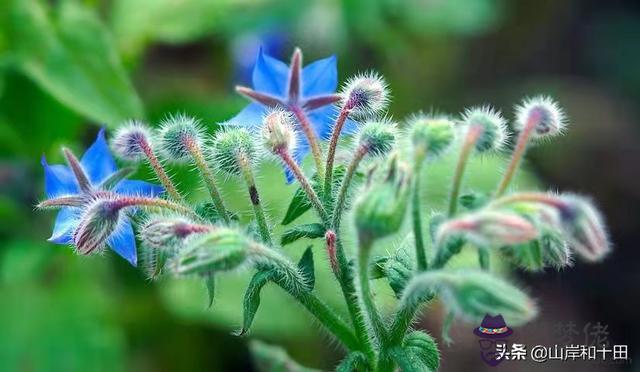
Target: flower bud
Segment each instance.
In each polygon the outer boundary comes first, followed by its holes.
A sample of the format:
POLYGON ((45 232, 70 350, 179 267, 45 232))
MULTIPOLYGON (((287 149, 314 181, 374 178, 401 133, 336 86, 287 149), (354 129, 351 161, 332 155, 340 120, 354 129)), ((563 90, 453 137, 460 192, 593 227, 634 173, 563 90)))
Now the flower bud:
POLYGON ((462 236, 479 247, 484 248, 498 247, 504 245, 509 245, 521 243, 529 241, 533 239, 537 236, 537 229, 532 223, 517 214, 484 210, 477 212, 468 214, 448 221, 442 224, 438 230, 437 237, 438 245, 453 236, 462 236))
POLYGON ((443 154, 452 144, 456 134, 454 126, 454 122, 445 117, 437 118, 431 118, 422 116, 418 116, 410 122, 410 135, 415 151, 423 153, 429 158, 435 159, 443 154))
POLYGON ((214 227, 207 225, 201 225, 195 224, 187 219, 182 217, 153 216, 142 227, 140 233, 140 238, 144 245, 155 249, 168 250, 172 250, 179 247, 187 237, 192 235, 211 231, 214 227))
POLYGON ((464 114, 462 120, 465 125, 470 128, 479 126, 482 130, 478 139, 475 145, 476 151, 481 153, 493 150, 496 151, 502 148, 507 138, 506 131, 506 123, 500 112, 495 110, 490 106, 484 106, 467 109, 464 114))
POLYGON ((559 221, 565 237, 568 243, 576 253, 586 260, 591 262, 600 260, 610 252, 611 247, 605 225, 599 211, 595 208, 591 202, 584 198, 576 195, 562 195, 562 199, 565 205, 559 208, 559 221))
POLYGON ((544 232, 539 239, 538 243, 542 252, 542 257, 545 264, 559 270, 560 269, 572 265, 573 261, 572 252, 566 242, 556 233, 548 232, 544 232))
POLYGON ((151 143, 152 137, 151 133, 147 126, 143 123, 135 120, 130 120, 121 126, 116 133, 112 141, 112 148, 115 154, 123 160, 138 161, 145 157, 145 147, 151 143))
POLYGON ((161 123, 161 128, 159 134, 159 138, 161 150, 164 157, 169 160, 179 162, 187 161, 191 156, 192 149, 198 149, 202 147, 203 137, 203 130, 197 120, 183 114, 179 114, 174 116, 170 116, 161 123))
POLYGON ((341 93, 342 99, 342 105, 349 110, 351 116, 358 118, 362 118, 374 115, 380 113, 387 107, 389 96, 387 85, 383 78, 379 75, 375 73, 368 73, 349 79, 346 84, 341 93))
POLYGON ((487 272, 466 270, 462 271, 452 271, 436 270, 423 273, 414 277, 406 288, 401 301, 403 306, 410 306, 434 291, 438 293, 445 306, 456 315, 478 323, 487 313, 500 314, 506 319, 509 324, 519 325, 533 318, 537 312, 535 304, 523 291, 503 280, 487 272))
POLYGON ((296 136, 294 122, 293 118, 289 112, 279 109, 275 109, 267 114, 263 119, 262 137, 265 148, 270 152, 274 154, 285 150, 289 152, 292 152, 296 145, 296 136))
POLYGON ((397 135, 396 124, 394 123, 382 120, 383 121, 369 121, 360 129, 357 142, 358 146, 366 150, 367 154, 374 156, 381 156, 389 153, 392 149, 397 135))
POLYGON ((387 236, 399 230, 404 220, 407 208, 410 180, 410 175, 407 165, 398 161, 395 155, 390 162, 387 175, 384 180, 369 185, 354 204, 356 226, 360 237, 365 239, 374 240, 387 236))
POLYGON ((532 138, 537 139, 546 138, 557 135, 562 133, 566 125, 566 117, 563 111, 557 103, 552 98, 544 96, 540 96, 528 99, 516 107, 516 118, 515 127, 518 131, 522 131, 532 119, 535 123, 535 128, 531 133, 532 138))
POLYGON ((230 175, 237 175, 241 173, 241 165, 239 162, 240 157, 244 157, 245 161, 250 162, 254 160, 256 151, 250 134, 245 128, 239 128, 231 127, 217 133, 213 145, 213 151, 214 161, 218 169, 230 175))
POLYGON ((81 216, 77 227, 73 235, 73 241, 78 253, 85 255, 101 251, 105 248, 107 240, 119 225, 121 216, 120 212, 121 208, 117 206, 113 199, 106 198, 100 198, 90 203, 86 208, 81 216))
POLYGON ((247 261, 249 252, 250 242, 248 239, 235 229, 223 228, 218 228, 210 232, 196 236, 186 241, 184 246, 171 261, 168 266, 173 274, 178 275, 201 274, 217 271, 228 271, 237 268, 247 261))

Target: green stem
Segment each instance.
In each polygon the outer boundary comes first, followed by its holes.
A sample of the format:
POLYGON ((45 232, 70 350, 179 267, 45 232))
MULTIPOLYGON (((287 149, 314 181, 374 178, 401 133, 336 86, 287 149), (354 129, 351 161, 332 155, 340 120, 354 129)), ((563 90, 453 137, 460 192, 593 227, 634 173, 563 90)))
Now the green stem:
POLYGON ((505 192, 517 170, 526 150, 528 142, 533 131, 538 124, 540 118, 536 115, 531 115, 518 138, 518 140, 513 152, 510 162, 497 188, 494 197, 500 197, 505 192))
POLYGON ((463 144, 455 171, 449 200, 448 216, 450 217, 454 216, 457 210, 459 193, 464 173, 468 159, 475 145, 483 130, 482 126, 476 125, 471 125, 468 130, 463 144))
POLYGON ((358 269, 361 293, 360 296, 364 304, 365 309, 375 335, 380 345, 386 345, 388 338, 387 330, 373 299, 373 295, 370 288, 369 273, 369 258, 373 243, 370 239, 360 236, 359 240, 358 269))
POLYGON ((479 248, 478 251, 478 260, 480 268, 485 271, 489 271, 490 269, 490 255, 488 249, 483 248, 479 248))
POLYGON ((263 242, 271 246, 272 244, 271 234, 260 199, 251 167, 251 166, 246 156, 240 154, 237 160, 242 171, 243 177, 247 186, 254 213, 260 234, 263 242))
POLYGON ((313 127, 304 111, 297 105, 294 105, 290 107, 291 112, 295 115, 307 139, 311 149, 312 155, 314 159, 318 176, 321 180, 324 175, 324 170, 322 160, 322 153, 319 145, 317 136, 314 131, 313 127))
POLYGON ((338 233, 342 214, 350 185, 354 175, 361 161, 368 152, 368 148, 364 146, 360 146, 356 152, 346 171, 340 187, 332 216, 332 228, 338 233))
POLYGON ((427 270, 428 266, 422 229, 421 214, 420 189, 420 172, 423 164, 424 156, 416 156, 415 163, 415 173, 413 190, 412 211, 413 228, 417 263, 417 268, 419 272, 427 270))
POLYGON ((145 140, 141 140, 139 144, 143 151, 146 157, 149 164, 154 171, 159 180, 164 187, 170 197, 177 201, 184 202, 184 200, 177 190, 177 189, 172 181, 165 171, 162 165, 153 150, 149 143, 145 140))
POLYGON ((199 220, 201 218, 195 214, 193 210, 182 205, 168 200, 157 198, 130 196, 125 196, 117 199, 113 202, 120 208, 132 206, 140 206, 154 208, 164 209, 191 216, 199 220))
POLYGON ((195 164, 200 172, 216 209, 218 213, 227 224, 230 223, 230 218, 225 207, 221 196, 217 188, 213 172, 209 166, 200 148, 194 144, 188 147, 195 164))
POLYGON ((341 110, 333 126, 333 128, 327 155, 325 170, 324 191, 327 200, 331 197, 333 184, 332 174, 339 137, 350 111, 348 107, 344 106, 341 110))
POLYGON ((305 192, 309 200, 319 215, 325 226, 329 221, 329 217, 320 200, 307 179, 304 175, 299 167, 289 153, 285 148, 279 148, 276 153, 289 168, 299 182, 301 187, 305 192))

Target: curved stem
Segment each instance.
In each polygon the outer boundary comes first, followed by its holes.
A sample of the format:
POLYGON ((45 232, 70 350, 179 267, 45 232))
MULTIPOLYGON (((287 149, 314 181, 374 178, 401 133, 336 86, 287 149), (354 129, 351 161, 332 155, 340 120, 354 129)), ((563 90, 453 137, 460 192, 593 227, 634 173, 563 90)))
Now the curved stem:
POLYGON ((249 195, 260 234, 263 242, 269 245, 272 245, 271 236, 263 208, 260 199, 251 167, 251 166, 246 156, 240 154, 237 160, 242 171, 243 177, 247 186, 249 195))
POLYGON ((369 275, 369 258, 373 243, 370 239, 360 237, 359 242, 358 267, 358 271, 361 291, 360 296, 364 304, 367 316, 374 331, 374 333, 380 345, 385 345, 388 338, 387 330, 382 319, 373 299, 373 296, 370 288, 369 275))
POLYGON ((455 171, 450 194, 449 203, 448 216, 451 217, 455 214, 457 210, 459 193, 462 180, 468 159, 475 145, 483 130, 481 126, 473 125, 468 130, 463 144, 455 171))
POLYGON ((329 217, 320 200, 307 179, 304 175, 299 167, 289 153, 285 148, 277 149, 276 155, 277 154, 289 168, 296 178, 307 195, 307 196, 319 215, 323 223, 327 224, 329 220, 329 217))
POLYGON ((291 105, 290 109, 296 117, 299 122, 311 148, 312 155, 314 159, 319 179, 322 179, 324 175, 324 170, 322 162, 322 153, 318 141, 318 139, 310 121, 309 120, 305 112, 297 105, 291 105))
POLYGON ((166 190, 169 195, 175 200, 180 201, 184 201, 183 197, 179 193, 177 189, 172 181, 165 171, 163 167, 150 145, 146 140, 142 140, 139 144, 143 151, 150 165, 154 171, 159 180, 162 184, 166 190))
POLYGON ((133 206, 140 206, 165 209, 192 216, 199 220, 201 218, 195 214, 193 210, 180 204, 168 200, 157 198, 130 196, 125 196, 115 200, 114 202, 117 207, 121 208, 133 206))
POLYGON ((418 272, 427 270, 428 264, 426 254, 423 234, 422 229, 421 214, 420 191, 420 173, 424 158, 423 156, 416 156, 415 163, 415 173, 413 189, 412 212, 413 227, 417 264, 418 272))
POLYGON ((333 182, 332 175, 335 158, 336 149, 338 144, 339 137, 350 111, 348 107, 344 106, 341 110, 333 126, 333 128, 327 155, 325 170, 324 191, 327 200, 331 197, 332 193, 333 182))
POLYGON ((536 115, 531 115, 519 136, 516 146, 513 151, 511 159, 506 171, 498 186, 494 196, 499 197, 505 192, 517 170, 526 150, 528 142, 532 133, 539 121, 539 117, 536 115))
POLYGON ((200 148, 197 145, 193 144, 188 147, 195 164, 200 172, 203 179, 210 194, 211 198, 218 213, 226 224, 230 223, 230 218, 224 205, 222 198, 216 185, 213 172, 207 163, 205 158, 200 148))
POLYGON ((353 177, 360 163, 368 151, 367 147, 362 146, 359 147, 347 169, 343 179, 339 190, 332 217, 332 227, 336 232, 339 231, 339 227, 344 206, 350 185, 353 177))

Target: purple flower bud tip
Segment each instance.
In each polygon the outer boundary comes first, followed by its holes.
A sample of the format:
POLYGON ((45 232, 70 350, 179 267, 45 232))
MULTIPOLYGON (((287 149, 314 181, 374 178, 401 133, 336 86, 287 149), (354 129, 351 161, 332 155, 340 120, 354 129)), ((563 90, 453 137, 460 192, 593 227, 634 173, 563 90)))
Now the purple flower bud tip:
POLYGON ((144 123, 135 120, 131 120, 126 122, 118 129, 112 141, 112 148, 115 154, 124 160, 135 161, 141 160, 145 155, 145 153, 150 144, 152 136, 150 131, 144 123))
POLYGON ((556 101, 546 96, 539 96, 527 99, 516 107, 516 119, 515 126, 517 130, 524 131, 527 125, 533 125, 532 137, 536 139, 546 138, 557 135, 562 133, 566 126, 566 116, 556 101))
POLYGON ((348 80, 342 92, 342 105, 349 111, 352 116, 360 118, 376 115, 384 110, 387 106, 389 100, 389 96, 387 84, 381 76, 375 73, 369 73, 352 78, 348 80))

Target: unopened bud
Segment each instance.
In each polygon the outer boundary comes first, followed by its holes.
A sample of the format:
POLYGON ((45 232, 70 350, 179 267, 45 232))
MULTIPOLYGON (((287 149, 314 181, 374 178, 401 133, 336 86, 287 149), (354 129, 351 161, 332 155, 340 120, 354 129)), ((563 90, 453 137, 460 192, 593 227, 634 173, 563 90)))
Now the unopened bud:
POLYGON ((102 251, 105 247, 108 239, 114 232, 120 223, 121 209, 114 200, 107 198, 94 200, 89 204, 81 215, 78 225, 73 235, 73 241, 78 253, 85 255, 102 251))
POLYGON ((154 216, 147 221, 141 229, 140 233, 140 237, 145 246, 157 249, 171 250, 180 246, 188 236, 209 232, 214 228, 212 226, 195 224, 187 219, 182 217, 174 217, 154 216))
POLYGON ((521 243, 529 241, 533 239, 537 236, 537 230, 535 226, 526 219, 516 214, 512 213, 488 211, 479 211, 450 220, 442 224, 438 230, 437 237, 438 245, 451 237, 458 236, 462 236, 476 245, 482 248, 488 248, 521 243))
POLYGON ((507 139, 506 130, 506 122, 499 111, 494 110, 491 106, 484 106, 468 109, 466 110, 463 116, 463 123, 469 128, 477 127, 481 128, 481 133, 475 145, 476 151, 481 153, 493 150, 497 151, 501 149, 507 139))
POLYGON ((611 250, 611 246, 606 228, 601 215, 591 202, 583 197, 575 195, 563 195, 562 199, 565 205, 559 208, 559 216, 560 224, 568 243, 578 255, 588 261, 598 261, 608 254, 611 250))
POLYGON ((150 131, 146 125, 138 121, 130 120, 121 126, 116 133, 111 143, 114 153, 123 160, 138 161, 145 157, 145 147, 150 146, 152 136, 150 131))
POLYGON ((370 184, 357 200, 354 207, 356 226, 361 238, 375 240, 392 234, 399 230, 404 220, 407 208, 410 180, 410 174, 406 165, 398 162, 397 157, 393 157, 390 162, 387 175, 384 180, 370 184))
POLYGON ((294 128, 294 120, 289 112, 279 109, 275 109, 267 114, 263 119, 262 136, 263 142, 265 147, 269 152, 274 153, 285 150, 289 152, 292 152, 296 145, 296 134, 294 128))
POLYGON ((392 149, 396 139, 397 131, 395 123, 382 120, 383 121, 369 121, 360 129, 357 142, 360 147, 366 150, 367 154, 374 156, 381 156, 389 153, 392 149))
POLYGON ((445 117, 437 118, 432 118, 419 116, 410 121, 410 135, 415 151, 424 153, 426 157, 434 159, 440 156, 449 149, 455 138, 456 132, 454 122, 445 117))
POLYGON ((210 232, 196 236, 186 242, 184 248, 180 250, 168 265, 172 273, 176 275, 204 274, 217 271, 229 271, 237 268, 246 262, 249 254, 250 240, 238 231, 234 229, 224 228, 218 228, 210 232))
POLYGON ((532 138, 541 139, 561 134, 566 125, 566 116, 556 101, 546 96, 540 96, 524 100, 522 104, 516 107, 516 117, 515 128, 521 132, 532 120, 535 126, 532 132, 532 138))
POLYGON ((160 145, 163 156, 170 161, 182 162, 190 159, 192 150, 201 148, 203 139, 203 130, 198 121, 191 117, 181 114, 170 116, 161 123, 161 128, 159 134, 160 145))
POLYGON ((244 161, 251 162, 255 159, 256 151, 254 146, 252 137, 246 129, 232 127, 218 132, 214 140, 213 147, 213 151, 214 161, 218 169, 230 175, 237 175, 241 173, 241 166, 240 161, 244 161))
POLYGON ((346 84, 341 94, 342 98, 342 104, 350 113, 353 117, 362 118, 378 114, 386 108, 389 98, 388 88, 386 83, 382 77, 376 73, 368 73, 349 79, 346 84))

